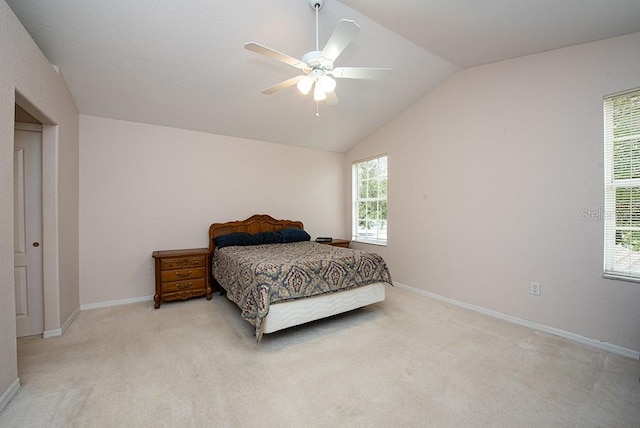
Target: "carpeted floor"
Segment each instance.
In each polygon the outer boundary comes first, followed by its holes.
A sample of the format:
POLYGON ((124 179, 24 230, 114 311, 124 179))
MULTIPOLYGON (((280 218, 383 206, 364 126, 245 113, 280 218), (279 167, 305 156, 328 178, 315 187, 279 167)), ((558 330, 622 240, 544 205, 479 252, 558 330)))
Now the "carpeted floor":
POLYGON ((0 415, 0 427, 333 427, 640 427, 640 362, 614 355, 388 286, 386 302, 268 336, 257 346, 250 325, 241 319, 237 308, 225 298, 215 294, 212 301, 202 299, 166 304, 156 311, 150 302, 81 312, 64 336, 50 339, 27 338, 18 340, 21 389, 0 415))

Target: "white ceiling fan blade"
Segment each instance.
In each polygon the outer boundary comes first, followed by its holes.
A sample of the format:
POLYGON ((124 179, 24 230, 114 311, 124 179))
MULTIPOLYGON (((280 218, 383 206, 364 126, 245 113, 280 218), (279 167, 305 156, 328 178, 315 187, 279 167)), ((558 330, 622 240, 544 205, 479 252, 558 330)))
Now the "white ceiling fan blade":
POLYGON ((289 87, 296 85, 299 81, 305 77, 304 75, 299 75, 279 83, 263 90, 261 93, 266 95, 270 95, 276 92, 289 87))
POLYGON ((333 91, 326 94, 326 99, 325 101, 327 105, 334 105, 339 103, 339 99, 335 91, 333 91))
POLYGON ((337 78, 358 79, 383 80, 387 80, 390 78, 392 70, 389 68, 356 67, 355 67, 336 67, 331 72, 332 75, 337 78))
POLYGON ((360 28, 356 22, 352 20, 347 20, 343 19, 338 24, 326 44, 322 52, 322 56, 332 62, 339 56, 350 42, 351 42, 358 32, 360 28))
POLYGON ((308 69, 307 64, 295 58, 288 55, 267 47, 254 42, 249 42, 244 45, 245 49, 271 58, 303 70, 308 69))

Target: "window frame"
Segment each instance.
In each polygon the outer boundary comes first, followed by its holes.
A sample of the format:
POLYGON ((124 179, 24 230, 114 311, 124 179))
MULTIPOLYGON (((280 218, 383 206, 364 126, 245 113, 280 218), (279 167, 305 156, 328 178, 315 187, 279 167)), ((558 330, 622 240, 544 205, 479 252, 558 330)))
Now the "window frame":
POLYGON ((375 245, 386 246, 388 242, 388 237, 387 233, 388 227, 388 163, 389 159, 387 153, 385 153, 366 158, 357 160, 352 163, 352 225, 351 238, 354 242, 371 244, 375 245), (360 194, 359 190, 360 184, 360 178, 358 172, 359 165, 374 161, 379 161, 384 158, 384 175, 380 172, 374 177, 367 177, 368 180, 373 179, 381 180, 383 177, 386 183, 383 198, 380 194, 380 187, 377 188, 377 197, 372 197, 360 198, 360 194), (360 233, 359 225, 362 220, 366 222, 380 222, 379 218, 373 219, 368 217, 360 218, 360 214, 359 207, 361 203, 376 203, 377 206, 376 211, 380 211, 380 202, 384 202, 386 209, 386 217, 383 222, 373 229, 366 229, 367 231, 374 230, 375 236, 371 237, 360 233))
MULTIPOLYGON (((614 133, 614 102, 621 98, 631 96, 640 96, 640 88, 630 90, 603 97, 604 148, 604 256, 603 277, 610 279, 617 279, 634 282, 640 282, 640 264, 634 270, 629 261, 627 269, 623 266, 623 262, 619 261, 621 251, 626 251, 617 245, 618 234, 625 231, 640 233, 640 226, 626 225, 619 225, 617 220, 619 211, 623 211, 625 222, 631 223, 636 222, 640 223, 640 198, 635 203, 632 188, 640 192, 640 173, 637 178, 629 177, 615 179, 616 171, 633 173, 634 162, 640 170, 640 157, 636 158, 633 153, 634 147, 624 148, 629 154, 620 164, 624 165, 624 171, 615 169, 616 161, 614 157, 616 143, 623 143, 627 141, 640 141, 640 111, 631 115, 632 119, 622 121, 618 126, 629 125, 633 131, 631 135, 620 136, 616 137, 614 133), (626 210, 622 210, 618 204, 618 189, 630 189, 626 210)), ((627 258, 635 257, 640 262, 640 251, 630 249, 627 258)))

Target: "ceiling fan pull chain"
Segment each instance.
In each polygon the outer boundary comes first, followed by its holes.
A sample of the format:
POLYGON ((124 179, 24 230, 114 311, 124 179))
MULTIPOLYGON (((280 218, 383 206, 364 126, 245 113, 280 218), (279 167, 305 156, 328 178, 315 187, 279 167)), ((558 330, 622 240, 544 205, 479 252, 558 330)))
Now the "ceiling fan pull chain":
POLYGON ((319 101, 316 100, 316 112, 315 116, 317 117, 321 116, 319 114, 319 101))

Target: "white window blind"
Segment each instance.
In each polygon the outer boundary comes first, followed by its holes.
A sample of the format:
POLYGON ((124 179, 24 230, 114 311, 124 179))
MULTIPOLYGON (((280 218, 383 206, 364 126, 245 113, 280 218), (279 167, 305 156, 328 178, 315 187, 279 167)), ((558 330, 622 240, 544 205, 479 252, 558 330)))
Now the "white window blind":
POLYGON ((353 221, 352 232, 352 240, 376 244, 385 245, 387 241, 387 156, 385 155, 370 159, 353 163, 353 200, 352 217, 353 221))
POLYGON ((640 90, 634 91, 604 98, 605 187, 605 213, 604 218, 605 228, 604 273, 606 277, 610 277, 640 281, 640 90))

